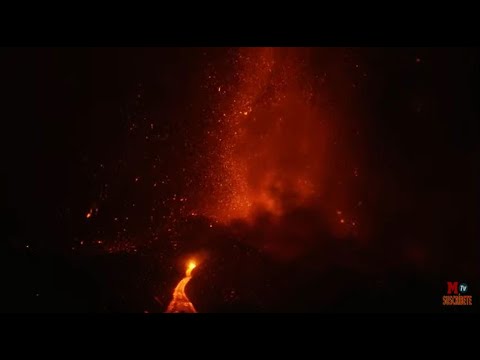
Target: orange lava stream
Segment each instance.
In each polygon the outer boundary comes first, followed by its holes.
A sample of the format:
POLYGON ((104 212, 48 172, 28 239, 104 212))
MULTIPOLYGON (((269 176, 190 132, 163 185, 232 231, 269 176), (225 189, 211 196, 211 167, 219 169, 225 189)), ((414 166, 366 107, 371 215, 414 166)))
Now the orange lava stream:
POLYGON ((174 290, 173 294, 173 298, 168 307, 165 313, 197 313, 196 309, 190 301, 185 293, 185 288, 188 283, 192 277, 192 271, 196 266, 195 262, 192 261, 188 264, 185 276, 178 284, 174 290))

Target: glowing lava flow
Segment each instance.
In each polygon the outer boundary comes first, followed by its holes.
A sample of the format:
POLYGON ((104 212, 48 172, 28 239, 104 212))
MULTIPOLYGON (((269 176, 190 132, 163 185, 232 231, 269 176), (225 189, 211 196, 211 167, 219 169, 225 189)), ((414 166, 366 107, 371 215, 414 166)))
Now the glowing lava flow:
POLYGON ((173 298, 168 307, 165 313, 181 313, 179 312, 188 313, 195 313, 197 312, 185 293, 185 288, 188 283, 192 277, 192 272, 196 265, 195 261, 190 261, 187 266, 186 272, 186 276, 180 281, 174 290, 173 294, 173 298))

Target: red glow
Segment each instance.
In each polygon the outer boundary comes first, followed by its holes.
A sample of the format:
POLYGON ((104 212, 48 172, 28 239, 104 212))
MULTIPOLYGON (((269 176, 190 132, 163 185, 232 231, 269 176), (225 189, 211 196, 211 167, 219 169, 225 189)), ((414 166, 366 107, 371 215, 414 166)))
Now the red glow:
POLYGON ((219 86, 218 91, 226 95, 220 101, 217 113, 222 115, 217 129, 211 134, 218 147, 217 152, 218 159, 212 167, 209 176, 213 185, 212 194, 213 199, 203 206, 203 214, 226 223, 235 219, 251 219, 257 212, 266 212, 276 216, 282 215, 286 209, 303 205, 322 191, 322 167, 327 140, 328 129, 307 83, 302 61, 299 56, 304 54, 302 49, 289 50, 266 48, 240 49, 234 62, 235 71, 231 83, 219 86))

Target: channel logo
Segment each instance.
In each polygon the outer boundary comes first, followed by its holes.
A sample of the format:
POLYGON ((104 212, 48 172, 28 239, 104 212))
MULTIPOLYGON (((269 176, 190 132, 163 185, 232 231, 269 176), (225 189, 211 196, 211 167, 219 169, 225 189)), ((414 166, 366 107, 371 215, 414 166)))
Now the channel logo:
POLYGON ((458 281, 450 282, 450 280, 447 284, 447 295, 443 295, 443 306, 472 306, 472 296, 467 294, 469 288, 466 283, 460 283, 460 285, 458 281))

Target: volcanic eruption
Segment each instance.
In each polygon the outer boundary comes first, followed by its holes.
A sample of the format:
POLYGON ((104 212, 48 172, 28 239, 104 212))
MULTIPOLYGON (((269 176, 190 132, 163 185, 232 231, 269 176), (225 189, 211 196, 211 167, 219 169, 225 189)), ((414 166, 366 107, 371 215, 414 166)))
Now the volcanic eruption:
POLYGON ((0 310, 8 312, 123 312, 192 311, 203 312, 382 311, 447 311, 441 302, 447 280, 467 284, 474 293, 478 282, 478 149, 478 50, 474 48, 261 48, 208 47, 128 48, 3 48, 4 156, 2 182, 2 213, 7 225, 0 251, 3 278, 0 310))
POLYGON ((309 66, 312 59, 308 49, 268 48, 242 48, 232 54, 229 70, 221 76, 213 72, 207 75, 214 95, 211 126, 206 131, 204 166, 206 170, 201 186, 200 199, 194 213, 202 215, 224 225, 241 222, 251 225, 262 217, 277 222, 285 215, 298 209, 312 209, 327 223, 331 232, 341 236, 349 236, 358 232, 359 223, 357 211, 360 198, 355 192, 355 183, 359 178, 359 162, 355 159, 359 149, 353 150, 349 140, 351 133, 340 116, 330 110, 328 93, 322 85, 322 79, 309 66))
MULTIPOLYGON (((337 238, 354 238, 358 232, 359 222, 357 214, 359 198, 354 196, 355 182, 358 178, 358 163, 349 146, 349 132, 342 132, 342 117, 328 109, 328 93, 321 85, 321 78, 309 69, 310 55, 308 49, 262 48, 244 48, 231 52, 227 69, 221 74, 209 69, 205 76, 211 96, 211 111, 196 163, 197 173, 195 185, 185 197, 189 199, 189 207, 184 208, 186 217, 203 218, 209 225, 204 231, 200 226, 192 235, 180 227, 176 233, 192 246, 196 245, 213 252, 226 241, 240 242, 278 261, 292 261, 316 253, 320 266, 326 265, 324 247, 337 238), (217 230, 224 233, 215 239, 213 232, 217 230), (201 245, 196 239, 203 238, 201 245)), ((187 275, 177 287, 174 293, 182 294, 186 284, 191 278, 187 275)))

